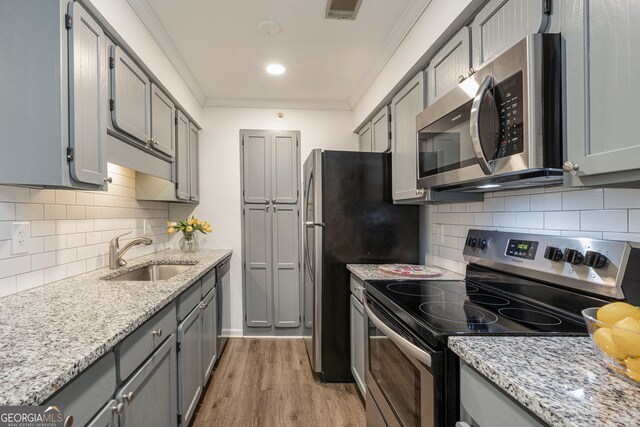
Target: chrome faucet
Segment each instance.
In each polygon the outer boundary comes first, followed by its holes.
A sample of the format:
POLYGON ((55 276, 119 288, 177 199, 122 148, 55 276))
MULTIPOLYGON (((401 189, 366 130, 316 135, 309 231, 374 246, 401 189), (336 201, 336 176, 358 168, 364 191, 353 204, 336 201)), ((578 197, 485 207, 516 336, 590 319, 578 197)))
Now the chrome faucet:
POLYGON ((128 262, 121 257, 132 247, 141 244, 149 245, 153 243, 152 239, 142 237, 134 239, 128 243, 121 249, 119 243, 119 238, 128 235, 133 231, 130 231, 119 236, 115 237, 110 241, 109 248, 109 268, 114 269, 125 266, 128 262))

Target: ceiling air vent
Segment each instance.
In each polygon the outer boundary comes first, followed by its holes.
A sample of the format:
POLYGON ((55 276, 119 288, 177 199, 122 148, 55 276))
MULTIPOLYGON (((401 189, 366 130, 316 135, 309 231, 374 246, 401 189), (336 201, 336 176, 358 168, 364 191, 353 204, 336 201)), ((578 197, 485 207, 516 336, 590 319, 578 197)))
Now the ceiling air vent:
POLYGON ((327 5, 325 18, 330 19, 354 20, 357 14, 361 4, 362 0, 328 0, 327 5))

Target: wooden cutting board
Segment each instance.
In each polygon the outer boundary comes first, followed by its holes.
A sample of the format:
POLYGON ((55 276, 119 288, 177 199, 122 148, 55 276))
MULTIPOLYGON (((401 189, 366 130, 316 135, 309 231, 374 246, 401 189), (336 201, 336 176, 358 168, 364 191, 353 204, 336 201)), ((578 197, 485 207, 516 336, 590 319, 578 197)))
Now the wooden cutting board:
POLYGON ((436 268, 421 265, 401 264, 385 264, 378 267, 381 272, 394 275, 398 275, 411 278, 433 278, 442 276, 444 272, 436 268))

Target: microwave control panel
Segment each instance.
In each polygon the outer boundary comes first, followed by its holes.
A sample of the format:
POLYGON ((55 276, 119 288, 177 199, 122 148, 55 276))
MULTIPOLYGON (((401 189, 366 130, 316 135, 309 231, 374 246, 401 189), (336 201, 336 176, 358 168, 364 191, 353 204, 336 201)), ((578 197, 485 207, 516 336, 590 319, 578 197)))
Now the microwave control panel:
POLYGON ((522 100, 523 96, 523 72, 519 71, 506 79, 496 84, 494 88, 494 96, 498 113, 499 122, 498 138, 495 156, 494 158, 501 158, 520 153, 524 151, 524 133, 522 100))

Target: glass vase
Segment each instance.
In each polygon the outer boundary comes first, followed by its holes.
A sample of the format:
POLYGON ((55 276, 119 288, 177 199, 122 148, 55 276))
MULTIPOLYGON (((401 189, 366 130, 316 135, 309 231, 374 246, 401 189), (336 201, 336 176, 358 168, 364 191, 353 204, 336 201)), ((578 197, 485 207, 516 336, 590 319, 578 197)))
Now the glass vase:
POLYGON ((190 253, 196 252, 198 249, 198 243, 197 234, 194 232, 190 233, 183 233, 183 237, 180 239, 179 244, 180 248, 183 252, 190 253))

